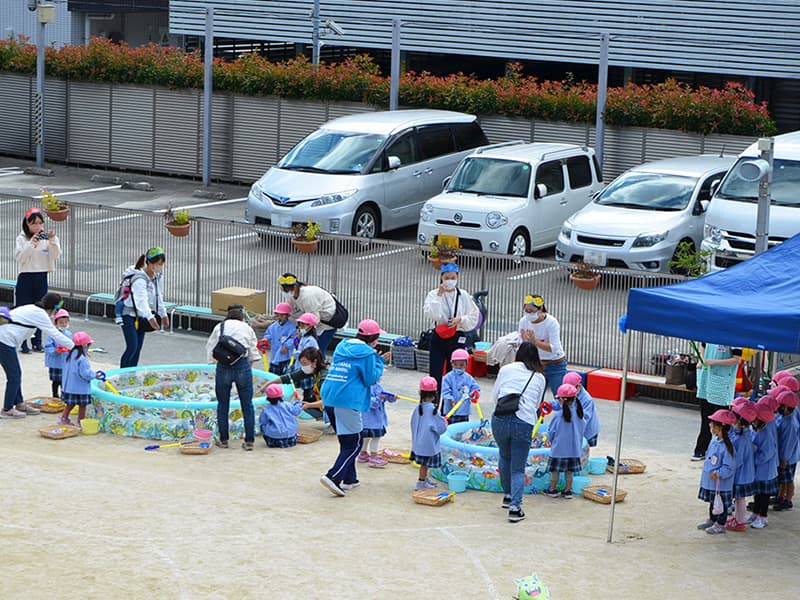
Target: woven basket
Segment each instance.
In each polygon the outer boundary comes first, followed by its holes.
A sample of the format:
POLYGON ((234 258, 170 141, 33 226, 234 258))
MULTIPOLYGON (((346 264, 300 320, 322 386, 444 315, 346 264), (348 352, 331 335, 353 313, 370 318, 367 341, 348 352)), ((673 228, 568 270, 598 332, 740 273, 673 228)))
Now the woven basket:
POLYGON ((297 442, 303 444, 308 444, 316 442, 321 438, 322 434, 322 430, 308 427, 299 427, 297 433, 297 442))
POLYGON ((26 404, 27 404, 38 409, 43 413, 48 413, 55 414, 63 411, 66 405, 58 398, 43 396, 37 396, 26 400, 26 404))
POLYGON ((38 431, 41 436, 50 439, 55 439, 55 440, 73 437, 80 435, 81 429, 75 426, 63 425, 56 425, 48 427, 40 428, 38 431))
POLYGON ((388 462, 398 464, 409 464, 410 460, 408 457, 408 453, 397 449, 389 448, 384 448, 381 452, 381 456, 388 462))
MULTIPOLYGON (((618 474, 639 474, 645 472, 646 466, 644 463, 635 459, 621 458, 619 463, 618 474)), ((614 466, 610 464, 607 466, 607 470, 610 474, 614 472, 614 466)))
POLYGON ((412 346, 392 346, 391 350, 392 354, 392 363, 396 368, 413 370, 416 368, 415 351, 416 349, 412 346))
POLYGON ((416 349, 415 348, 416 366, 417 371, 428 374, 429 370, 429 351, 416 349))
POLYGON ((449 502, 455 502, 455 492, 449 491, 443 491, 436 489, 428 489, 426 490, 418 490, 412 493, 412 497, 415 503, 433 506, 441 506, 449 502))
POLYGON ((211 444, 208 442, 203 442, 207 445, 205 447, 201 447, 200 443, 193 443, 182 445, 180 447, 180 451, 182 454, 193 455, 208 455, 211 449, 211 444))
MULTIPOLYGON (((598 485, 593 486, 588 486, 583 488, 582 491, 584 498, 603 504, 610 504, 612 499, 611 495, 612 491, 609 487, 598 485)), ((623 501, 627 494, 627 492, 618 488, 616 496, 616 502, 618 503, 623 501)))

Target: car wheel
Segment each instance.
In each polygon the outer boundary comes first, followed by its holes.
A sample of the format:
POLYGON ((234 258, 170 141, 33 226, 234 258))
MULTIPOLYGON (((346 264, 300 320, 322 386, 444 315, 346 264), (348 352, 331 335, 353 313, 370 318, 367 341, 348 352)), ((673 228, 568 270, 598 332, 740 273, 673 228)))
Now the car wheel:
POLYGON ((375 209, 369 206, 361 206, 355 214, 352 227, 352 235, 356 237, 362 237, 371 239, 377 237, 380 233, 380 219, 375 209))
POLYGON ((518 256, 522 257, 527 256, 530 252, 530 242, 528 234, 523 228, 516 229, 511 237, 509 244, 508 253, 510 255, 518 256))

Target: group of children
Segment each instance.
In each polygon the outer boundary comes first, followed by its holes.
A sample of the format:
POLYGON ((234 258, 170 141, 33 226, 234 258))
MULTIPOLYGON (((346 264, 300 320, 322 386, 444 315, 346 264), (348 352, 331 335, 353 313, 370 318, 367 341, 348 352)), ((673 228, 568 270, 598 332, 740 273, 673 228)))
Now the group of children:
POLYGON ((800 383, 789 371, 779 371, 774 376, 767 394, 756 402, 740 397, 735 398, 729 410, 718 410, 708 417, 713 439, 707 451, 703 467, 698 498, 709 503, 709 518, 697 526, 709 534, 720 534, 730 531, 744 531, 749 527, 763 530, 768 524, 768 511, 771 499, 774 495, 773 511, 793 509, 794 481, 796 465, 800 456, 800 415, 797 410, 800 383), (753 496, 753 501, 747 506, 746 498, 753 496), (732 507, 733 515, 728 516, 732 507))
POLYGON ((263 339, 266 349, 270 351, 269 364, 269 372, 278 375, 282 375, 289 371, 300 369, 299 356, 307 348, 319 349, 317 338, 316 328, 319 323, 319 318, 311 313, 304 313, 300 315, 294 324, 289 318, 292 310, 290 304, 286 302, 280 302, 274 308, 274 322, 266 329, 263 339))

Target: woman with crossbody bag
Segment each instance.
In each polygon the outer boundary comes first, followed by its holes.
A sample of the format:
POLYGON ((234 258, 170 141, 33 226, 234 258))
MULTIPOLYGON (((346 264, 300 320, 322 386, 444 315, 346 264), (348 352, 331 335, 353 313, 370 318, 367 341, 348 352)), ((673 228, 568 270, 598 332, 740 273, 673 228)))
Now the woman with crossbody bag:
POLYGON ((502 507, 508 509, 508 521, 517 522, 526 518, 522 508, 522 498, 525 482, 525 468, 531 444, 533 428, 537 420, 537 410, 545 392, 546 382, 537 348, 531 342, 523 342, 517 351, 514 362, 503 367, 499 370, 494 388, 494 397, 496 409, 492 419, 492 432, 499 451, 499 467, 503 498, 502 507))

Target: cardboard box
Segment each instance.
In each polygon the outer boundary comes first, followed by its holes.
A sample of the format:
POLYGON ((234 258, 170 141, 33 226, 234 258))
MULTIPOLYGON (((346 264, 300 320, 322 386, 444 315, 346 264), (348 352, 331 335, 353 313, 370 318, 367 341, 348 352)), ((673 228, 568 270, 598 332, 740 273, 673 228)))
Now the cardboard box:
POLYGON ((266 313, 266 294, 264 290, 257 290, 248 288, 234 287, 230 287, 212 291, 211 296, 211 308, 214 313, 223 315, 227 314, 227 307, 232 304, 239 304, 243 305, 246 311, 261 314, 266 313))

